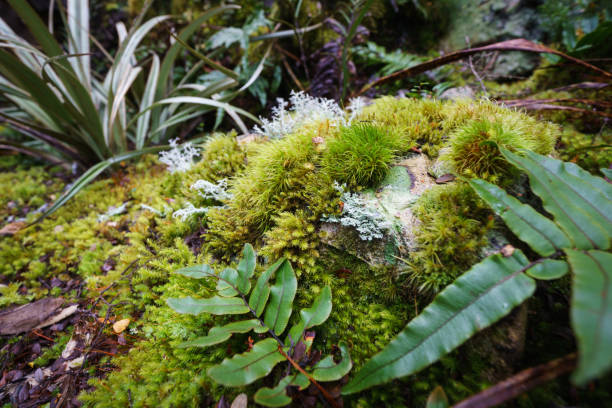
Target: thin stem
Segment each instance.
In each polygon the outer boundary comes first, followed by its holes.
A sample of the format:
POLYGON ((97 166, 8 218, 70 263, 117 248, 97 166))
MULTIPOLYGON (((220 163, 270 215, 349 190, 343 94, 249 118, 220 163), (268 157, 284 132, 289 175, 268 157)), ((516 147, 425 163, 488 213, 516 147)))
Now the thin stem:
POLYGON ((240 295, 243 301, 255 318, 259 321, 262 326, 266 328, 269 334, 278 342, 280 346, 285 347, 283 341, 276 335, 272 329, 267 326, 264 322, 249 305, 244 294, 243 294, 239 291, 237 291, 240 295))
POLYGON ((294 368, 307 377, 312 384, 320 391, 331 405, 336 408, 340 408, 336 401, 314 378, 301 367, 279 346, 278 350, 294 367, 294 368))

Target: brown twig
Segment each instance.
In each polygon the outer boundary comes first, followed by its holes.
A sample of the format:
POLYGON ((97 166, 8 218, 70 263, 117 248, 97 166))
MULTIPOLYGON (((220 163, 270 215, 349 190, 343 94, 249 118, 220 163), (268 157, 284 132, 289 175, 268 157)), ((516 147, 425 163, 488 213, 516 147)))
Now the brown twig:
POLYGON ((117 354, 114 353, 101 350, 97 349, 93 349, 87 350, 76 347, 75 348, 75 349, 81 352, 86 353, 102 353, 113 357, 117 354))
POLYGON ((33 332, 32 333, 37 336, 42 338, 51 342, 56 342, 53 339, 46 336, 41 333, 40 333, 35 329, 31 331, 33 332))
POLYGON ((549 91, 555 92, 559 92, 571 90, 576 89, 602 89, 612 85, 608 83, 596 82, 580 82, 582 83, 577 83, 564 86, 557 88, 552 89, 549 91))
POLYGON ((300 59, 296 55, 285 49, 277 44, 274 45, 275 50, 280 52, 281 53, 297 62, 300 62, 300 59))
POLYGON ((512 399, 537 386, 552 380, 562 375, 572 371, 576 366, 577 356, 576 352, 535 367, 528 368, 505 380, 453 406, 453 408, 487 408, 496 406, 512 399))
POLYGON ((581 104, 597 106, 604 108, 612 108, 612 102, 606 101, 593 100, 577 98, 550 98, 546 99, 524 99, 502 100, 497 101, 501 102, 506 105, 511 106, 519 105, 520 106, 532 104, 549 103, 561 103, 565 102, 570 103, 581 103, 581 104))
POLYGON ((288 63, 286 57, 283 56, 282 59, 283 64, 285 68, 294 82, 300 89, 300 90, 305 92, 305 88, 296 76, 288 63))
POLYGON ((612 80, 612 73, 606 71, 584 61, 539 44, 534 43, 525 39, 515 39, 500 42, 480 47, 467 49, 456 51, 415 66, 408 68, 378 79, 366 85, 353 96, 359 96, 371 88, 390 81, 419 74, 449 63, 457 61, 478 53, 492 51, 518 51, 555 54, 572 62, 594 71, 612 80))
POLYGON ((520 107, 531 110, 564 110, 587 114, 592 114, 608 118, 612 118, 612 114, 605 112, 593 110, 589 110, 572 106, 558 105, 553 104, 549 103, 541 103, 537 100, 532 103, 527 103, 521 104, 517 103, 513 104, 506 104, 505 101, 498 101, 499 103, 504 104, 510 107, 520 107))
POLYGON ((309 374, 301 367, 283 350, 281 344, 278 347, 279 352, 292 364, 294 368, 307 377, 312 384, 317 388, 330 404, 335 408, 340 408, 340 407, 333 397, 309 374))

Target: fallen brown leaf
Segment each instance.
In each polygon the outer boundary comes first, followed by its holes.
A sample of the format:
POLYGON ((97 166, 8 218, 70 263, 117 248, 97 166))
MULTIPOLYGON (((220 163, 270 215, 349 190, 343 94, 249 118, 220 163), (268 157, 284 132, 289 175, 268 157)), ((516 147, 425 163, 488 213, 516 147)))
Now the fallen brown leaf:
POLYGON ((445 174, 437 178, 435 181, 436 184, 445 184, 454 181, 456 177, 452 174, 448 173, 449 174, 445 174))
POLYGON ((241 393, 234 399, 230 407, 231 408, 247 408, 248 398, 246 394, 245 393, 241 393))
POLYGON ((6 225, 1 229, 0 230, 0 236, 11 236, 13 235, 22 229, 27 225, 25 222, 18 221, 16 222, 10 223, 6 225))
POLYGON ((123 332, 128 326, 130 322, 130 319, 123 319, 114 323, 112 327, 113 327, 113 331, 117 334, 119 334, 123 332))

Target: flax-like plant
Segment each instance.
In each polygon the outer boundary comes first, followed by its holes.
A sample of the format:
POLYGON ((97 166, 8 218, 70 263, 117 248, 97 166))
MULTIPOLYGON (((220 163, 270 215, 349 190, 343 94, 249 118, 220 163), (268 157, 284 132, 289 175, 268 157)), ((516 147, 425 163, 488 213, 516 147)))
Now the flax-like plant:
POLYGON ((0 108, 0 120, 19 132, 33 138, 35 142, 18 143, 0 139, 0 148, 18 151, 57 164, 75 163, 87 172, 48 210, 47 215, 54 211, 100 173, 117 162, 166 148, 163 144, 177 133, 180 124, 208 112, 217 110, 228 114, 244 133, 247 129, 239 114, 259 123, 253 115, 227 103, 250 86, 261 72, 265 57, 251 76, 241 84, 237 73, 204 56, 175 86, 173 79, 173 66, 186 42, 206 20, 221 13, 240 8, 235 5, 226 5, 211 9, 183 29, 162 59, 153 52, 143 59, 139 48, 147 33, 171 16, 158 16, 143 22, 144 10, 129 31, 122 23, 117 24, 119 43, 116 54, 112 57, 91 36, 89 30, 89 2, 85 0, 67 0, 65 9, 59 2, 67 39, 66 47, 62 46, 28 3, 22 0, 8 0, 11 6, 24 22, 36 43, 31 43, 19 36, 0 17, 0 96, 3 102, 0 108), (98 45, 108 60, 109 66, 105 72, 97 72, 91 68, 91 43, 98 45), (188 83, 205 63, 219 73, 216 80, 204 84, 188 83))

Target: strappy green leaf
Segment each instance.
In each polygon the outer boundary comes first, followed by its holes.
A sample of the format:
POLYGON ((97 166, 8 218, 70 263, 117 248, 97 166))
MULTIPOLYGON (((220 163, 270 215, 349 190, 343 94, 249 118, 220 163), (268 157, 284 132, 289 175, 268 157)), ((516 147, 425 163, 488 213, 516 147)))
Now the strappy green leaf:
POLYGON ((186 267, 177 270, 174 272, 194 279, 199 279, 212 277, 216 277, 215 273, 210 266, 206 264, 201 264, 203 265, 198 265, 186 267))
POLYGON ((612 186, 600 178, 594 176, 572 163, 565 162, 539 155, 529 151, 521 151, 521 155, 513 153, 503 148, 499 149, 508 161, 528 174, 532 190, 542 199, 545 210, 554 216, 556 222, 573 242, 572 247, 579 249, 609 249, 612 237, 612 186))
POLYGON ((571 242, 559 227, 554 222, 540 214, 530 206, 523 204, 500 188, 483 180, 476 179, 470 181, 470 185, 479 195, 495 212, 499 216, 505 221, 507 226, 523 241, 530 245, 530 247, 543 256, 550 256, 561 249, 571 247, 571 242))
POLYGON ((195 299, 189 296, 185 298, 168 298, 166 302, 171 308, 179 313, 197 315, 203 313, 208 313, 217 315, 234 314, 241 314, 248 313, 249 309, 240 298, 228 298, 216 296, 205 299, 195 299))
POLYGON ((257 316, 261 316, 265 309, 269 297, 270 291, 269 281, 275 274, 278 269, 287 261, 283 258, 278 261, 268 268, 258 279, 249 299, 249 306, 255 311, 257 316))
POLYGON ((326 321, 330 314, 332 307, 331 290, 329 286, 325 286, 315 300, 312 307, 300 311, 300 322, 291 328, 285 342, 287 344, 297 344, 302 338, 304 331, 310 328, 321 324, 326 321))
POLYGON ((579 353, 578 366, 573 375, 573 381, 579 385, 583 385, 589 381, 609 371, 612 367, 612 253, 597 250, 579 251, 568 249, 566 253, 573 273, 573 287, 571 317, 572 326, 576 335, 579 353))
POLYGON ((237 270, 239 277, 237 286, 241 293, 248 294, 251 288, 250 278, 253 276, 255 270, 256 264, 256 255, 252 245, 247 243, 245 245, 242 253, 243 255, 238 265, 237 270))
POLYGON ((221 343, 229 339, 234 333, 246 333, 258 327, 261 327, 261 322, 257 319, 252 319, 250 320, 240 321, 231 323, 224 326, 211 328, 207 336, 202 337, 182 343, 179 347, 183 348, 192 347, 198 347, 202 348, 221 343))
POLYGON ((297 280, 294 272, 289 262, 283 262, 276 272, 276 277, 274 285, 270 289, 269 303, 265 311, 264 318, 264 323, 278 335, 282 334, 286 327, 292 312, 292 306, 297 288, 297 280))
POLYGON ((237 288, 239 281, 239 274, 235 269, 231 268, 225 268, 219 275, 216 288, 220 296, 225 297, 233 297, 238 295, 238 292, 233 288, 237 288))
POLYGON ((499 254, 492 255, 473 267, 441 292, 423 312, 409 323, 403 331, 381 352, 368 361, 352 380, 343 389, 343 394, 351 394, 390 380, 414 373, 434 362, 463 343, 475 333, 491 325, 503 317, 532 294, 536 288, 534 280, 522 273, 529 263, 520 250, 515 250, 511 257, 504 257, 499 254))
POLYGON ((532 277, 539 280, 551 280, 560 278, 566 274, 569 270, 569 266, 566 262, 561 260, 546 259, 541 262, 537 263, 526 271, 527 274, 532 277))
POLYGON ((254 395, 254 399, 257 404, 269 407, 282 407, 288 405, 293 400, 287 396, 286 388, 291 385, 296 386, 300 390, 306 389, 311 384, 307 377, 300 373, 297 373, 291 377, 291 375, 283 377, 279 382, 276 387, 272 388, 264 387, 260 388, 254 395))
POLYGON ((351 369, 353 364, 349 355, 348 346, 342 342, 338 345, 341 351, 341 361, 336 364, 331 356, 326 357, 316 364, 311 375, 317 381, 321 381, 326 382, 339 380, 347 374, 351 369))
POLYGON ((207 374, 217 383, 228 386, 241 386, 249 384, 269 374, 276 365, 285 359, 278 349, 278 343, 272 338, 268 338, 255 344, 251 350, 245 353, 236 355, 232 358, 226 359, 220 364, 212 367, 207 370, 207 374))

